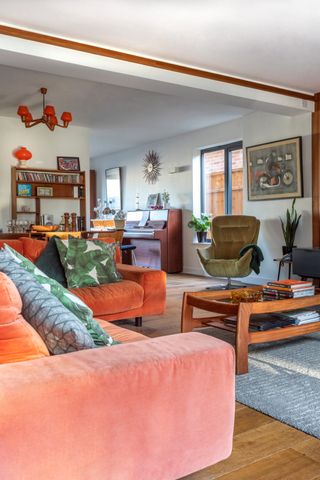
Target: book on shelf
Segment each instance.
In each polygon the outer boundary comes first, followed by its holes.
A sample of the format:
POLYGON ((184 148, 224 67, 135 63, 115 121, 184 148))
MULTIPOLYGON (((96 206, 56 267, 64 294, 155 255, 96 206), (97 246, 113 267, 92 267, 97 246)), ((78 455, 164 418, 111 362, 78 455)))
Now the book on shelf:
MULTIPOLYGON (((274 314, 256 314, 250 316, 249 325, 249 331, 264 331, 276 328, 285 327, 296 323, 294 318, 281 318, 274 314)), ((236 327, 237 323, 237 317, 230 317, 223 320, 225 324, 232 327, 236 327)))
POLYGON ((300 310, 294 310, 292 311, 275 313, 274 316, 280 319, 289 319, 293 320, 295 325, 300 325, 320 321, 320 310, 310 307, 310 309, 300 310))

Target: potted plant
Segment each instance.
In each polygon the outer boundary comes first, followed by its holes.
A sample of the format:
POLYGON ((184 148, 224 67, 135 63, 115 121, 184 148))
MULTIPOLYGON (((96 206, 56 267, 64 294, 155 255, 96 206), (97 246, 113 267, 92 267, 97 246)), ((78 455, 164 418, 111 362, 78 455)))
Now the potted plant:
POLYGON ((207 233, 210 227, 211 223, 211 221, 209 215, 202 213, 200 217, 201 218, 195 217, 193 214, 191 221, 188 222, 188 228, 192 228, 196 231, 198 240, 200 243, 205 242, 206 242, 207 238, 207 233))
POLYGON ((292 252, 293 247, 295 246, 294 243, 296 233, 301 217, 301 213, 299 216, 295 208, 295 203, 296 199, 292 200, 291 210, 287 209, 286 213, 286 217, 285 221, 280 218, 282 230, 285 242, 285 246, 282 247, 283 255, 285 255, 292 252))

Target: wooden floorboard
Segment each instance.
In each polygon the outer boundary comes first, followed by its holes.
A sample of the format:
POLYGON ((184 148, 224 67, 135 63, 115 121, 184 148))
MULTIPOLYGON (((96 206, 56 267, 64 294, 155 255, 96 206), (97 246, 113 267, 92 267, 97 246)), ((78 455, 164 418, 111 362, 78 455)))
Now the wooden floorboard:
MULTIPOLYGON (((237 403, 233 452, 231 456, 226 460, 203 470, 187 476, 182 480, 211 480, 215 479, 230 480, 320 480, 320 441, 312 437, 243 405, 237 403)), ((180 318, 183 291, 195 291, 202 290, 213 283, 211 279, 181 274, 168 276, 167 299, 167 310, 163 316, 155 317, 144 317, 142 328, 134 328, 132 321, 122 321, 117 323, 152 337, 175 334, 180 332, 180 318)), ((227 332, 217 332, 218 337, 232 343, 232 336, 227 332)))

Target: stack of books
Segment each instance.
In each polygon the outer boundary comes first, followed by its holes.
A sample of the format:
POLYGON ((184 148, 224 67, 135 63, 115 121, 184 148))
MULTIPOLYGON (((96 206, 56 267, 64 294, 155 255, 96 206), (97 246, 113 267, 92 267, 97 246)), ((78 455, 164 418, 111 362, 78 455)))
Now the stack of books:
POLYGON ((296 325, 301 325, 320 321, 320 313, 318 309, 313 309, 309 308, 311 309, 297 310, 277 313, 273 315, 281 320, 293 321, 291 322, 296 325))
POLYGON ((315 288, 311 281, 287 280, 282 280, 278 281, 269 282, 263 286, 263 294, 264 298, 273 300, 293 298, 298 298, 315 295, 315 288))

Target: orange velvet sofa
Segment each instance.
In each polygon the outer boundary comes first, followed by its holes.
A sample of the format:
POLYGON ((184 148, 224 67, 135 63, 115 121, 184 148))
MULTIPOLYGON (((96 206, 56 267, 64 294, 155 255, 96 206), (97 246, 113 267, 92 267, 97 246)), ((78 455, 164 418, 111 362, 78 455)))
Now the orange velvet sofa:
MULTIPOLYGON (((92 309, 94 316, 109 321, 134 318, 137 327, 142 325, 142 316, 159 315, 165 311, 166 296, 166 275, 164 271, 149 269, 117 263, 117 267, 123 278, 121 282, 113 283, 99 286, 74 289, 70 290, 92 309)), ((6 243, 30 260, 35 261, 45 247, 48 242, 42 240, 32 239, 28 237, 21 237, 20 239, 12 240, 1 239, 0 244, 0 248, 6 243)), ((117 251, 117 261, 120 262, 120 255, 117 251)))
MULTIPOLYGON (((115 338, 125 343, 111 347, 100 348, 0 365, 0 480, 175 480, 226 458, 231 454, 234 419, 234 352, 231 346, 215 338, 198 333, 189 333, 149 339, 136 332, 128 331, 101 319, 100 324, 115 338)), ((16 309, 16 316, 21 314, 21 300, 12 297, 6 306, 4 295, 0 300, 2 320, 12 304, 16 309)))

